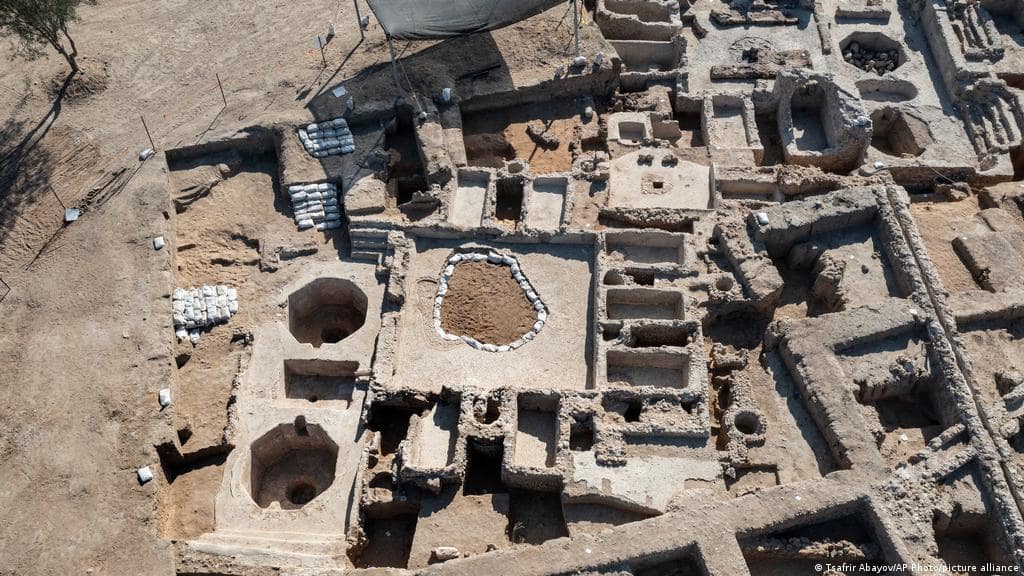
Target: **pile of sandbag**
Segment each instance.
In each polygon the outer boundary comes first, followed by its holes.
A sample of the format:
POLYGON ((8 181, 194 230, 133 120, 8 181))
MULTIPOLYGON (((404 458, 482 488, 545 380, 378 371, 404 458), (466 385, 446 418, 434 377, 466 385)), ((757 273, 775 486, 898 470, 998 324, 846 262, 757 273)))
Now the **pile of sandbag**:
POLYGON ((210 326, 228 321, 238 310, 238 300, 237 289, 221 285, 205 285, 199 288, 175 288, 172 295, 173 323, 176 335, 181 340, 188 338, 194 344, 198 342, 201 331, 210 326))
POLYGON ((336 185, 329 183, 320 183, 318 184, 301 184, 289 186, 288 190, 292 205, 295 221, 299 228, 303 230, 315 227, 318 230, 327 230, 341 227, 341 214, 336 185))
POLYGON ((344 117, 317 123, 312 123, 298 130, 300 139, 308 152, 315 157, 321 158, 331 155, 336 155, 352 153, 355 149, 353 136, 344 117))

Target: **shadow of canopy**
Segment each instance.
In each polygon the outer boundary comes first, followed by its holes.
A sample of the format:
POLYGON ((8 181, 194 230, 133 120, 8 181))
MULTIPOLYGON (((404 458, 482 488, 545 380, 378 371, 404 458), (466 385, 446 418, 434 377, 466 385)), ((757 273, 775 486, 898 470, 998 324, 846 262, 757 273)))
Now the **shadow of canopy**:
MULTIPOLYGON (((418 108, 423 99, 435 97, 446 87, 452 88, 464 99, 483 94, 510 91, 514 86, 508 66, 492 35, 488 32, 444 40, 407 56, 402 56, 408 49, 416 47, 416 43, 394 43, 398 56, 396 63, 406 97, 411 105, 418 108)), ((341 83, 353 98, 358 112, 360 102, 394 102, 398 95, 390 62, 383 62, 363 69, 341 83)), ((307 106, 315 118, 322 119, 338 117, 345 113, 346 99, 333 96, 332 87, 312 99, 307 106)))

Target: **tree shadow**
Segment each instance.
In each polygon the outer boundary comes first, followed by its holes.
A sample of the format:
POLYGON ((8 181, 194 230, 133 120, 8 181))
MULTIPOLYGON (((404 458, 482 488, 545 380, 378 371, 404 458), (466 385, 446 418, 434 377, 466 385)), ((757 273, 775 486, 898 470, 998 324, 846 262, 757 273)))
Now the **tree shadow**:
POLYGON ((50 179, 54 170, 52 154, 41 143, 55 123, 61 112, 63 99, 74 76, 73 72, 67 77, 46 114, 35 125, 29 126, 29 121, 17 118, 13 113, 0 126, 0 246, 8 239, 23 207, 33 199, 43 193, 49 193, 50 179))

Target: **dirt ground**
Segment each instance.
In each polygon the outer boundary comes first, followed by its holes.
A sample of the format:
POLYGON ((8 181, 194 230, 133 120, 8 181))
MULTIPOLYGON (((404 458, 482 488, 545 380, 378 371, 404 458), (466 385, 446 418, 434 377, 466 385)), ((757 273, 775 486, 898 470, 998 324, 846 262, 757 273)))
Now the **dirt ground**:
POLYGON ((978 204, 978 197, 973 195, 961 201, 949 201, 935 195, 916 199, 911 205, 911 212, 915 220, 931 259, 937 268, 945 289, 952 292, 979 289, 970 272, 953 249, 953 240, 960 235, 973 232, 976 226, 974 215, 981 210, 978 204))
MULTIPOLYGON (((324 89, 387 61, 382 30, 372 17, 365 41, 360 42, 352 3, 316 2, 296 4, 234 1, 200 6, 180 0, 155 5, 107 0, 83 8, 71 31, 91 73, 103 70, 104 82, 77 83, 55 96, 51 86, 63 84, 67 64, 53 52, 31 62, 19 58, 15 42, 0 38, 0 112, 0 279, 11 289, 0 303, 0 356, 7 386, 0 386, 0 504, 6 512, 0 527, 0 574, 169 574, 172 570, 169 543, 159 538, 156 496, 163 478, 140 487, 134 473, 140 466, 160 467, 154 447, 175 427, 156 402, 157 391, 173 379, 175 364, 168 300, 175 276, 169 252, 152 250, 152 237, 171 234, 167 218, 174 210, 167 196, 167 175, 161 155, 139 164, 138 153, 150 145, 142 118, 159 151, 192 143, 273 118, 309 118, 308 106, 324 89), (327 25, 332 20, 338 33, 327 49, 325 70, 313 40, 327 25), (64 206, 81 206, 82 218, 62 228, 64 206), (228 103, 224 106, 218 87, 218 75, 228 103)), ((550 73, 548 53, 568 46, 569 28, 557 25, 565 7, 558 7, 536 20, 456 43, 463 54, 432 70, 411 58, 438 46, 428 42, 399 44, 410 80, 467 66, 466 59, 498 58, 505 72, 492 83, 518 83, 550 73), (464 50, 482 44, 487 50, 464 50)), ((202 236, 216 243, 247 263, 257 256, 251 245, 202 236)), ((187 259, 180 278, 195 282, 210 281, 187 259)), ((183 535, 179 526, 203 523, 171 517, 164 533, 183 535)), ((180 476, 169 492, 188 492, 188 476, 180 476)), ((195 474, 213 474, 221 467, 212 465, 195 474)))
POLYGON ((449 283, 449 290, 442 303, 441 312, 442 328, 449 334, 470 336, 481 342, 499 345, 507 344, 518 339, 531 329, 536 320, 536 312, 519 285, 512 277, 509 267, 485 262, 464 262, 457 265, 449 283))
POLYGON ((225 455, 218 455, 196 462, 187 473, 177 476, 169 475, 169 485, 160 493, 160 509, 163 513, 160 518, 160 536, 169 539, 185 539, 194 538, 215 528, 215 498, 224 473, 225 455))
POLYGON ((570 100, 550 103, 539 111, 537 106, 521 106, 499 111, 491 111, 466 116, 463 126, 465 142, 470 164, 500 168, 503 160, 519 158, 528 162, 533 173, 540 174, 570 171, 573 159, 569 147, 580 118, 576 103, 570 100), (557 137, 559 143, 557 147, 547 149, 538 145, 527 133, 527 127, 532 120, 538 126, 544 125, 544 135, 557 137))

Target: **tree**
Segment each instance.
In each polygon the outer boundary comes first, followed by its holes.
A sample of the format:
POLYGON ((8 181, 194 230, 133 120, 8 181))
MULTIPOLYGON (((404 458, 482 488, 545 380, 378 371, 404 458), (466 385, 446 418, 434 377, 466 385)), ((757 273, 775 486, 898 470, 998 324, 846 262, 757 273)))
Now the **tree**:
POLYGON ((77 20, 77 7, 82 4, 95 4, 96 0, 0 0, 0 29, 5 29, 18 37, 29 56, 37 56, 41 53, 40 46, 48 44, 66 59, 74 74, 80 71, 77 61, 78 52, 74 41, 68 31, 69 24, 77 20))

